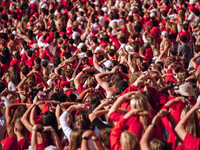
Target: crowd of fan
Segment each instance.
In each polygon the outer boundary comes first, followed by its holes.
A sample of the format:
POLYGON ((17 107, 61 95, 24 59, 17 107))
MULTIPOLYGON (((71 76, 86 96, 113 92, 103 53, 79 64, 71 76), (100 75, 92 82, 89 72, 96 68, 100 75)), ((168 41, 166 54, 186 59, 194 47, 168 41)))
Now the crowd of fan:
POLYGON ((200 146, 200 52, 200 0, 87 0, 2 0, 0 8, 0 136, 1 149, 10 150, 96 150, 198 150, 200 146))

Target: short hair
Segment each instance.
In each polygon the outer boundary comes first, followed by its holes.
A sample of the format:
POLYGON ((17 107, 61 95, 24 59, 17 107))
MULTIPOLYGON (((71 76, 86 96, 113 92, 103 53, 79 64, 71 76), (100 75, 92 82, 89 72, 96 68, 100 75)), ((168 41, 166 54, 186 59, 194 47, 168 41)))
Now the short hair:
POLYGON ((181 36, 180 37, 180 41, 183 41, 181 42, 186 43, 187 39, 188 38, 184 35, 183 35, 181 36))
POLYGON ((186 32, 188 29, 188 24, 183 24, 183 28, 186 32))
POLYGON ((27 54, 30 58, 31 57, 33 53, 31 52, 33 51, 29 50, 28 49, 27 54))
POLYGON ((21 120, 19 117, 15 122, 15 127, 19 133, 24 134, 27 132, 27 131, 25 127, 21 121, 21 120))
POLYGON ((122 35, 119 39, 120 42, 122 43, 126 43, 126 38, 123 36, 122 35))
POLYGON ((120 93, 122 93, 127 87, 128 89, 128 85, 129 86, 127 81, 121 80, 117 82, 116 85, 120 93))
POLYGON ((147 61, 143 61, 145 62, 142 62, 139 66, 142 71, 147 71, 149 66, 149 63, 147 61))
POLYGON ((93 54, 91 50, 87 50, 86 53, 86 54, 88 57, 92 57, 93 55, 93 54))

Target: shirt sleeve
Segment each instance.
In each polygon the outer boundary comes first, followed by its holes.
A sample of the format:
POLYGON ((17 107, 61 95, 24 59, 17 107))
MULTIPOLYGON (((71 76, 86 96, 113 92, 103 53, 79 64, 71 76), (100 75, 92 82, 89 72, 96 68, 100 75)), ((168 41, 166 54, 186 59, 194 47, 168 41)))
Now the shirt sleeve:
POLYGON ((110 142, 111 150, 121 150, 122 148, 121 149, 120 138, 121 134, 125 129, 126 128, 125 125, 126 119, 123 118, 115 125, 110 134, 110 142))
POLYGON ((69 126, 66 120, 69 114, 67 113, 69 112, 64 111, 66 112, 62 112, 64 113, 60 116, 59 120, 63 131, 68 140, 69 142, 70 140, 70 135, 72 131, 72 130, 69 126))

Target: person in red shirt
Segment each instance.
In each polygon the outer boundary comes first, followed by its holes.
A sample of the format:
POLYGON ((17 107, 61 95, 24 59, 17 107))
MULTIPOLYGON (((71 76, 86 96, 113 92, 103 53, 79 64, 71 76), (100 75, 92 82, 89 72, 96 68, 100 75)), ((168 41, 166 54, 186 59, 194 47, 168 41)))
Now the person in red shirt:
POLYGON ((183 141, 183 149, 186 150, 199 150, 200 144, 200 138, 196 137, 195 137, 187 132, 186 130, 186 126, 188 121, 194 112, 199 110, 200 106, 200 101, 196 103, 187 113, 184 117, 180 120, 175 128, 175 130, 180 139, 183 141))
POLYGON ((25 128, 20 119, 17 119, 15 122, 15 124, 14 131, 17 137, 18 145, 18 150, 21 150, 28 149, 30 144, 30 140, 26 137, 28 137, 27 134, 26 128, 25 128))

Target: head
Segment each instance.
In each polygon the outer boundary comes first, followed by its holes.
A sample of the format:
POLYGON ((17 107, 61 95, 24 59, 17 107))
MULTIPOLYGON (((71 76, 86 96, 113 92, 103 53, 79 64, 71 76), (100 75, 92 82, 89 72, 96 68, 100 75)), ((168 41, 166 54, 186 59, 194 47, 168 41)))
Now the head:
POLYGON ((100 130, 99 138, 103 145, 104 149, 110 150, 110 135, 112 128, 107 128, 100 130))
POLYGON ((120 143, 121 143, 122 150, 138 150, 139 148, 139 141, 136 135, 130 132, 126 131, 122 132, 120 139, 120 143))
POLYGON ((150 143, 150 149, 153 150, 171 150, 171 146, 165 141, 160 139, 155 139, 157 138, 153 139, 150 143))
MULTIPOLYGON (((26 107, 24 106, 19 106, 15 111, 11 121, 10 125, 14 127, 16 120, 21 118, 25 112, 26 111, 26 107)), ((13 129, 14 129, 14 128, 13 127, 13 129)))
POLYGON ((127 81, 121 80, 117 82, 116 83, 116 89, 118 93, 121 93, 129 86, 127 81))
MULTIPOLYGON (((135 97, 131 99, 130 103, 131 107, 131 109, 143 109, 147 111, 149 111, 149 104, 146 98, 142 94, 138 94, 136 95, 135 96, 135 97)), ((142 124, 145 131, 147 127, 147 117, 145 116, 140 116, 140 121, 142 124)))
POLYGON ((79 128, 84 130, 88 130, 91 126, 91 122, 90 122, 88 114, 86 112, 80 111, 82 112, 79 112, 78 118, 76 123, 78 127, 79 128))
POLYGON ((14 132, 17 136, 18 133, 24 135, 27 133, 27 130, 21 121, 21 120, 19 117, 15 122, 14 128, 14 132))
POLYGON ((58 129, 57 120, 55 114, 52 112, 48 111, 43 114, 40 122, 42 126, 52 126, 58 134, 58 129))

